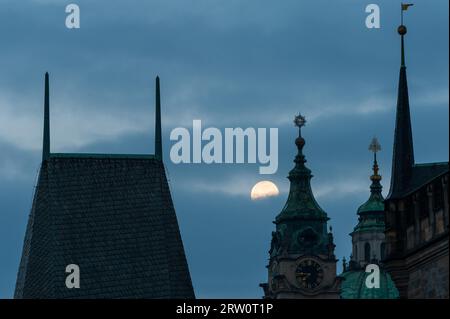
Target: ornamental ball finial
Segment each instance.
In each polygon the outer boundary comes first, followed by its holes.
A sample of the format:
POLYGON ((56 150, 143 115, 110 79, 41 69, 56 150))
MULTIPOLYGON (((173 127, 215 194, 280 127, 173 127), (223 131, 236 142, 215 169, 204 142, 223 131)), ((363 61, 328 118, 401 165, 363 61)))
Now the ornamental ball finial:
POLYGON ((407 29, 406 26, 402 25, 401 24, 398 28, 398 33, 403 36, 404 35, 407 33, 407 29))
POLYGON ((304 147, 305 143, 305 139, 302 137, 297 137, 295 141, 296 146, 300 149, 302 149, 304 147))
POLYGON ((299 114, 295 116, 294 121, 295 127, 296 125, 299 129, 299 136, 296 138, 295 143, 299 151, 301 152, 305 144, 305 140, 304 139, 301 135, 301 128, 306 125, 306 120, 304 116, 302 116, 299 112, 299 114))

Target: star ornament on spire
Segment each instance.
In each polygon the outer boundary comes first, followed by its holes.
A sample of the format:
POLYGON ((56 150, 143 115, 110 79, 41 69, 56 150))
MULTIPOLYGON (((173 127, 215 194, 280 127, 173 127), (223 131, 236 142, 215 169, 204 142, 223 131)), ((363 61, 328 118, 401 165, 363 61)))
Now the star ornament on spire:
POLYGON ((305 126, 306 122, 306 121, 305 117, 300 114, 296 116, 295 117, 294 122, 295 126, 296 126, 300 128, 304 126, 305 126))

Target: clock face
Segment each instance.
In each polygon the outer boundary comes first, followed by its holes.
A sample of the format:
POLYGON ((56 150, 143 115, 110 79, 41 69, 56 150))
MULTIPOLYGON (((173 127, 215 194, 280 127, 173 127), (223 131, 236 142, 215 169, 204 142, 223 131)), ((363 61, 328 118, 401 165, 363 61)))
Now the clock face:
POLYGON ((311 259, 307 259, 300 262, 296 270, 296 277, 299 284, 304 288, 309 289, 313 289, 319 286, 322 281, 323 277, 323 270, 319 263, 311 259))

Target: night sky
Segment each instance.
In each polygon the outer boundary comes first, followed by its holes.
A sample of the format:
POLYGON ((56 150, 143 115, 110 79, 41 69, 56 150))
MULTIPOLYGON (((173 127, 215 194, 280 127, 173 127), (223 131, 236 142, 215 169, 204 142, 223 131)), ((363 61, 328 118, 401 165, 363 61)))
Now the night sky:
MULTIPOLYGON (((338 259, 351 254, 351 239, 349 235, 357 220, 356 209, 368 198, 372 159, 367 147, 375 134, 382 145, 379 161, 385 195, 389 186, 398 76, 400 63, 400 38, 396 31, 400 21, 400 1, 375 1, 381 7, 381 29, 367 29, 365 8, 370 2, 352 0, 330 1, 203 0, 119 1, 0 0, 0 298, 12 298, 29 213, 41 159, 42 141, 44 72, 50 72, 51 152, 131 153, 148 154, 154 152, 154 77, 160 75, 161 88, 164 154, 167 171, 196 296, 202 298, 259 298, 264 294, 258 284, 267 280, 267 265, 273 221, 284 205, 289 187, 287 176, 296 152, 294 141, 297 131, 292 122, 295 114, 301 112, 308 120, 303 132, 307 165, 313 172, 312 187, 318 202, 331 218, 338 259), (258 164, 173 164, 169 158, 171 130, 177 127, 191 128, 193 119, 201 119, 203 127, 279 128, 279 168, 275 175, 259 175, 258 164), (255 182, 271 179, 280 189, 280 196, 257 201, 250 200, 250 191, 255 182), (65 28, 65 6, 73 1, 81 8, 81 29, 65 28)), ((449 145, 448 0, 416 0, 406 13, 406 55, 415 155, 417 163, 448 161, 449 145)))

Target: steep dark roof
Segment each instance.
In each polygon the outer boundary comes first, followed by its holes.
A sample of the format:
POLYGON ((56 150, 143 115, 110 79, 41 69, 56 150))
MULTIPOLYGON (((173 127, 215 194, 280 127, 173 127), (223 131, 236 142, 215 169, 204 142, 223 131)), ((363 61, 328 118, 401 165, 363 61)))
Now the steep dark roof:
POLYGON ((396 112, 396 122, 394 138, 392 165, 391 183, 389 193, 386 199, 387 200, 403 197, 417 190, 437 177, 449 171, 449 167, 448 163, 415 164, 409 102, 408 89, 406 70, 404 48, 404 37, 407 32, 406 26, 402 25, 398 28, 398 32, 401 36, 401 64, 399 77, 397 107, 396 112))
POLYGON ((162 161, 152 156, 53 154, 42 164, 26 234, 16 287, 15 298, 195 298, 177 220, 162 161), (65 287, 66 267, 70 264, 78 264, 81 281, 79 289, 69 289, 65 287))
POLYGON ((403 191, 397 194, 397 196, 406 196, 414 192, 430 182, 436 178, 445 174, 449 172, 449 162, 442 162, 441 163, 437 163, 415 164, 412 168, 412 175, 407 187, 405 187, 403 191))
MULTIPOLYGON (((406 72, 406 68, 403 64, 400 69, 396 115, 396 119, 394 140, 392 164, 391 184, 388 198, 398 197, 401 192, 406 188, 412 173, 412 167, 414 164, 414 157, 412 133, 410 114, 407 79, 406 72)), ((402 37, 402 48, 403 46, 403 35, 402 37)))

